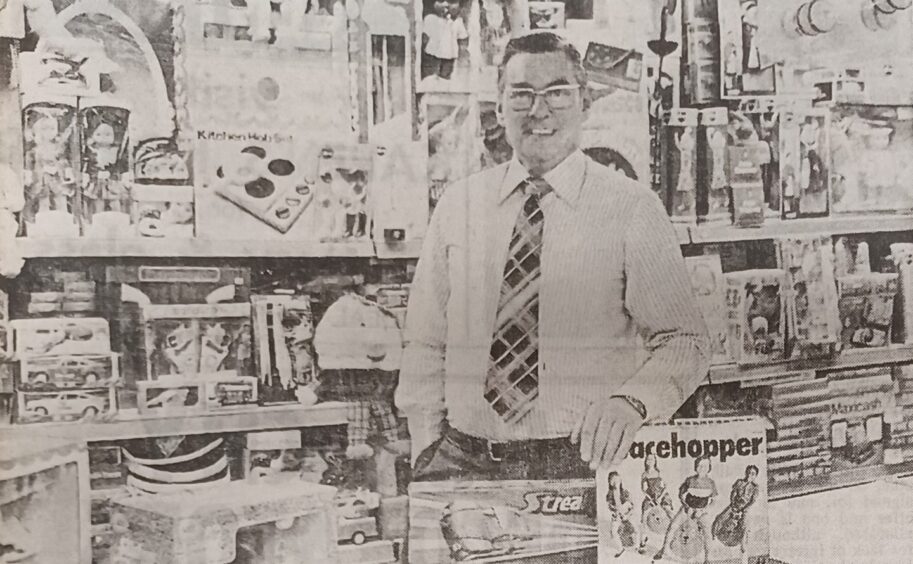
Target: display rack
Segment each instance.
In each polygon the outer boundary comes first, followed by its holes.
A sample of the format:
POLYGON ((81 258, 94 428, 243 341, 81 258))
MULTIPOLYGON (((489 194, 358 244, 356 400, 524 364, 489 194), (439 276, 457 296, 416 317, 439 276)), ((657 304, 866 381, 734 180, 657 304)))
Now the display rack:
POLYGON ((761 226, 753 228, 741 228, 730 225, 702 225, 691 227, 689 231, 691 244, 706 244, 710 243, 759 240, 798 235, 810 235, 814 234, 829 235, 908 231, 913 229, 913 214, 895 215, 835 216, 820 218, 808 218, 788 220, 767 220, 761 226))
POLYGON ((374 245, 369 241, 329 242, 259 240, 158 239, 100 239, 84 238, 62 239, 37 239, 21 238, 16 241, 23 258, 79 258, 86 257, 109 258, 132 257, 191 258, 226 257, 371 257, 376 255, 374 245))
POLYGON ((119 411, 117 421, 88 423, 47 423, 27 425, 9 425, 0 427, 0 432, 5 437, 51 436, 92 442, 120 440, 181 434, 186 435, 210 433, 221 433, 341 425, 346 424, 346 404, 339 402, 327 402, 312 406, 288 405, 227 410, 222 412, 187 415, 170 415, 166 417, 142 417, 134 410, 127 409, 119 411))
POLYGON ((850 470, 845 470, 838 473, 809 477, 797 482, 773 484, 769 485, 769 499, 773 501, 782 500, 794 497, 873 482, 888 477, 901 478, 913 475, 913 461, 893 465, 871 466, 850 470))
POLYGON ((740 381, 743 386, 756 386, 769 384, 773 381, 781 382, 787 379, 816 371, 848 370, 866 367, 913 363, 913 345, 896 345, 888 348, 870 349, 857 349, 832 358, 795 360, 771 365, 741 366, 733 364, 719 365, 711 367, 708 378, 709 384, 721 384, 740 381))

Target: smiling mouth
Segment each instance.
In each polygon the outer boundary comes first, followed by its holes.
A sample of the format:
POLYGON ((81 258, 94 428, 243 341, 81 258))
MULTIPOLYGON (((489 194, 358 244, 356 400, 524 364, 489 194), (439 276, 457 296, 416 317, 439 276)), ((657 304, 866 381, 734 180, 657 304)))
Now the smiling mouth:
POLYGON ((549 136, 555 133, 555 129, 545 128, 533 128, 529 130, 528 129, 528 133, 538 136, 549 136))

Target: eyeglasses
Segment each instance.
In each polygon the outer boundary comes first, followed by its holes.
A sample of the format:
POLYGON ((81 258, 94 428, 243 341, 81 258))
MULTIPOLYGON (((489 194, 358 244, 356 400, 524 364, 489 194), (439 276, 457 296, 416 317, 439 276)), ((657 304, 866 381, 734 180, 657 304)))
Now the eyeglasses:
POLYGON ((540 90, 529 88, 506 88, 506 104, 509 109, 517 111, 527 111, 532 108, 537 97, 541 96, 551 110, 567 109, 573 105, 581 85, 556 85, 540 90))

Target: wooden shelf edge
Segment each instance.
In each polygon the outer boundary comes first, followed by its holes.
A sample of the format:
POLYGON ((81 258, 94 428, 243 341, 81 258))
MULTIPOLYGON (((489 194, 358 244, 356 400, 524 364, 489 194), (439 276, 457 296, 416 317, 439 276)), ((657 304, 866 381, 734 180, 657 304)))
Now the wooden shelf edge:
POLYGON ((746 367, 740 367, 734 364, 715 366, 711 367, 708 379, 711 384, 719 384, 733 382, 749 383, 790 377, 794 375, 811 371, 826 371, 843 370, 871 366, 889 365, 913 362, 913 345, 895 345, 888 348, 845 352, 831 359, 801 360, 789 361, 776 364, 746 367))
POLYGON ((788 220, 768 220, 761 226, 753 228, 741 228, 730 225, 702 225, 689 227, 691 244, 700 244, 769 239, 783 236, 821 234, 831 235, 861 233, 908 231, 913 230, 913 214, 893 215, 881 214, 857 216, 834 216, 788 220))
POLYGON ((12 438, 38 435, 91 442, 122 440, 160 436, 237 432, 340 425, 346 424, 346 404, 341 402, 328 402, 306 407, 297 405, 261 407, 186 415, 176 415, 154 418, 141 418, 125 411, 119 420, 108 422, 96 422, 46 423, 23 425, 8 425, 0 427, 0 435, 12 438))
POLYGON ((371 257, 376 256, 372 241, 330 242, 268 240, 146 239, 95 239, 85 238, 63 239, 32 239, 24 237, 16 240, 19 250, 24 258, 71 258, 94 257, 108 258, 127 257, 169 258, 174 257, 206 258, 213 257, 371 257))

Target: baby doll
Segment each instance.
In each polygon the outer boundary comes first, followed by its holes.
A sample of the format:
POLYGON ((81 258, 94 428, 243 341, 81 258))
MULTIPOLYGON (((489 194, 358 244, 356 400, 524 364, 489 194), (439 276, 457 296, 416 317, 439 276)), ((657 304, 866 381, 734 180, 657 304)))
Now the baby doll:
POLYGON ((54 117, 46 116, 38 119, 31 128, 32 146, 26 151, 25 175, 27 205, 23 211, 24 219, 31 221, 39 211, 48 211, 55 210, 68 211, 74 191, 74 176, 72 166, 67 160, 66 149, 66 141, 69 136, 67 132, 60 134, 58 121, 54 117))
POLYGON ((424 17, 422 42, 423 46, 422 73, 423 78, 434 75, 442 79, 449 80, 452 75, 456 61, 459 55, 460 42, 467 40, 469 36, 460 14, 459 0, 434 0, 433 11, 424 17))
POLYGON ((91 135, 86 148, 86 158, 85 197, 93 201, 89 208, 92 213, 108 210, 122 212, 128 203, 128 191, 122 177, 125 171, 120 154, 120 147, 116 140, 114 128, 110 124, 100 123, 91 135))
POLYGON ((673 139, 679 152, 680 158, 680 165, 676 193, 679 197, 680 202, 676 209, 679 212, 686 212, 692 207, 691 200, 685 194, 693 191, 695 186, 694 167, 695 132, 693 127, 686 127, 673 139))

